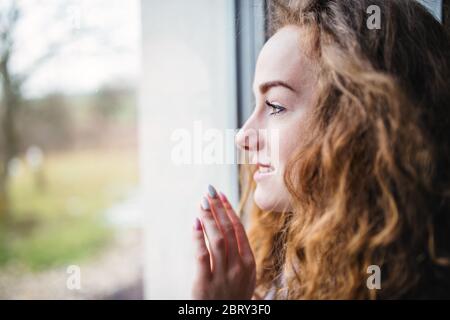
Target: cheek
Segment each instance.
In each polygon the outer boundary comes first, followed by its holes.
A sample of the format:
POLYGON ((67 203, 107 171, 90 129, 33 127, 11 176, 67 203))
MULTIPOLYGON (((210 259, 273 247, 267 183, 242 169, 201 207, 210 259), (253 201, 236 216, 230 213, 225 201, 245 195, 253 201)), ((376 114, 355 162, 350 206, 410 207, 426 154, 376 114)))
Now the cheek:
POLYGON ((281 170, 280 171, 284 172, 284 169, 291 158, 304 146, 305 142, 309 140, 311 123, 309 112, 303 110, 297 112, 284 125, 279 127, 279 139, 278 156, 281 170))
POLYGON ((297 149, 299 145, 301 138, 302 134, 301 130, 301 126, 298 121, 292 123, 289 123, 276 129, 277 135, 278 137, 271 139, 269 148, 270 156, 272 163, 277 170, 277 175, 282 175, 287 162, 297 149))
POLYGON ((296 117, 296 119, 276 128, 279 134, 279 139, 271 141, 271 160, 277 169, 275 174, 268 179, 257 183, 254 196, 255 203, 263 210, 270 211, 277 211, 290 210, 290 197, 284 182, 284 174, 287 162, 301 144, 302 138, 307 132, 303 129, 307 127, 306 119, 302 117, 296 117), (278 141, 278 147, 273 144, 278 141))

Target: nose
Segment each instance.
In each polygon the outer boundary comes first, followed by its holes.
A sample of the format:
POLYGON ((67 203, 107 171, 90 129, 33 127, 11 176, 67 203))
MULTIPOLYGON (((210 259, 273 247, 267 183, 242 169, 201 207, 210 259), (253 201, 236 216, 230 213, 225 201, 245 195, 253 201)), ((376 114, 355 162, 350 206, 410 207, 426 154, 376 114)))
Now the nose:
POLYGON ((251 114, 253 115, 248 119, 244 125, 239 131, 236 136, 235 142, 238 147, 243 150, 250 151, 258 151, 262 149, 264 145, 263 135, 259 134, 260 126, 255 118, 255 114, 251 114))

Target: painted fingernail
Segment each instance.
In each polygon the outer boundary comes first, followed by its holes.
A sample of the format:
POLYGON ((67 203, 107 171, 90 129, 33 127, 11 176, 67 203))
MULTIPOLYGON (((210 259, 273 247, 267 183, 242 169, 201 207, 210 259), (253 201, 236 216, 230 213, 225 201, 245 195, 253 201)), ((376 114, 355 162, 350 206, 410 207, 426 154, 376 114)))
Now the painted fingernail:
POLYGON ((227 201, 227 198, 224 193, 220 192, 219 193, 219 197, 220 197, 222 201, 227 201))
POLYGON ((194 224, 194 228, 196 231, 200 231, 202 229, 200 221, 196 216, 194 224))
POLYGON ((210 208, 209 202, 207 198, 205 197, 203 197, 201 201, 201 205, 204 211, 205 210, 209 210, 210 208))
POLYGON ((208 192, 211 197, 212 198, 216 198, 217 194, 217 192, 215 188, 212 185, 208 185, 208 192))

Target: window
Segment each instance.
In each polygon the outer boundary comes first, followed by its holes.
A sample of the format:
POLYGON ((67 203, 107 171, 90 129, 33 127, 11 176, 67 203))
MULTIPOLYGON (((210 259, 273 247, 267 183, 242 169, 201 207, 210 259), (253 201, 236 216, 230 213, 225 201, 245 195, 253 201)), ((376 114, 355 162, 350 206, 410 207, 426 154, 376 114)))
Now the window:
POLYGON ((436 18, 438 20, 441 22, 443 21, 443 4, 442 0, 419 0, 419 2, 423 4, 436 18))
POLYGON ((0 299, 91 299, 142 298, 142 275, 140 218, 138 184, 137 107, 136 89, 139 66, 139 1, 104 0, 88 1, 74 0, 56 1, 6 1, 0 3, 0 269, 0 299))
POLYGON ((140 124, 142 184, 145 196, 146 256, 146 299, 189 298, 194 269, 191 227, 198 212, 200 200, 209 183, 226 193, 236 206, 238 198, 238 186, 237 165, 230 163, 206 163, 205 155, 210 144, 214 129, 230 153, 234 152, 234 132, 248 115, 252 107, 251 87, 256 57, 264 41, 264 1, 230 1, 226 0, 212 1, 206 0, 190 1, 176 0, 171 2, 151 1, 142 1, 143 41, 143 73, 140 102, 140 124), (174 149, 185 142, 191 154, 179 165, 174 157, 174 149))

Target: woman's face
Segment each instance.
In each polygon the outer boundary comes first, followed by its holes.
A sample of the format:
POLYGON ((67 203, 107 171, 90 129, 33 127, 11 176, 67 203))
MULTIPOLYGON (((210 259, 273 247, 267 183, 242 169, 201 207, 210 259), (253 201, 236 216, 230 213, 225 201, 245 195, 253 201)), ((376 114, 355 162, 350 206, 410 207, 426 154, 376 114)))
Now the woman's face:
POLYGON ((301 40, 305 31, 298 26, 286 26, 281 29, 269 39, 260 52, 256 66, 253 89, 255 97, 256 106, 252 114, 237 135, 236 140, 238 146, 248 151, 251 163, 257 164, 258 169, 254 176, 256 187, 254 198, 256 204, 263 210, 279 211, 291 210, 290 199, 283 177, 287 162, 297 148, 301 147, 310 131, 309 127, 314 100, 314 91, 317 73, 311 60, 304 54, 306 49, 301 40))

